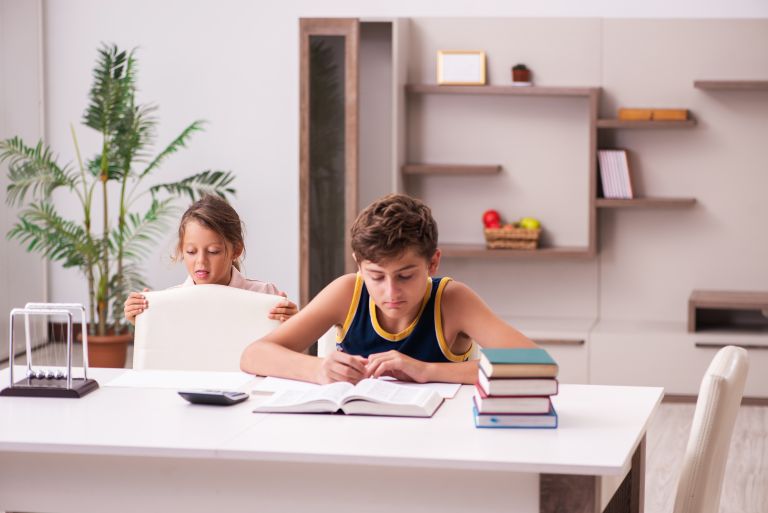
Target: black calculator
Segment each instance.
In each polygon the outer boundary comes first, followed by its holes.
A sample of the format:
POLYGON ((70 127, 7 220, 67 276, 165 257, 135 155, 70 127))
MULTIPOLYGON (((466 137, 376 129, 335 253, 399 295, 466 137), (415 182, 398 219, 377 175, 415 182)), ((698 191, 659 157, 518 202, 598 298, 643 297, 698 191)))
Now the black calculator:
POLYGON ((245 392, 221 390, 182 390, 177 393, 192 404, 202 404, 226 406, 236 404, 245 401, 249 396, 245 392))

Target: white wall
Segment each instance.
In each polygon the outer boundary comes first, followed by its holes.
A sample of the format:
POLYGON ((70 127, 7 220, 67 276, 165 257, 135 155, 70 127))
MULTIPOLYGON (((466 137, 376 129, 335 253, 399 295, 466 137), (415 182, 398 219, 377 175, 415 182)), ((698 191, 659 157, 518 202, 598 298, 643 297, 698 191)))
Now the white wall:
MULTIPOLYGON (((19 135, 30 145, 34 145, 43 134, 42 73, 42 44, 41 1, 0 0, 0 140, 19 135)), ((0 361, 8 355, 7 336, 9 311, 15 307, 21 307, 28 301, 45 299, 44 275, 45 267, 41 259, 35 255, 29 256, 18 242, 6 240, 5 234, 15 223, 18 209, 7 206, 3 195, 0 205, 0 361)), ((7 167, 4 163, 0 168, 0 191, 5 191, 7 186, 7 167)))
MULTIPOLYGON (((768 17, 768 4, 759 0, 666 2, 661 0, 638 2, 593 1, 579 3, 563 0, 545 3, 490 1, 393 1, 386 3, 348 1, 295 1, 290 3, 241 1, 74 1, 45 3, 47 139, 65 160, 74 158, 67 125, 79 122, 85 104, 91 69, 99 42, 114 42, 124 47, 139 46, 141 100, 159 104, 159 141, 167 141, 193 119, 204 118, 210 122, 207 131, 194 137, 189 149, 171 158, 157 179, 168 180, 210 167, 235 170, 239 195, 235 205, 248 225, 246 271, 251 276, 273 281, 295 298, 298 294, 298 17, 348 16, 488 16, 625 17, 768 17)), ((156 289, 182 281, 182 267, 167 262, 173 241, 169 237, 147 264, 149 280, 156 289)), ((85 300, 85 285, 78 275, 52 267, 52 300, 85 300)), ((96 141, 81 129, 81 143, 94 151, 96 141)), ((64 209, 71 208, 66 197, 56 200, 64 209)))

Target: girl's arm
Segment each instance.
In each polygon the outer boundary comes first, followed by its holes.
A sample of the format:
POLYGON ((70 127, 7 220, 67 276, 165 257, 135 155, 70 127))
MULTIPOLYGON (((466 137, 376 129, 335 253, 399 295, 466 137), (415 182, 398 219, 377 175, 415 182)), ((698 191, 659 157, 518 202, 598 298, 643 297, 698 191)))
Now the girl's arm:
POLYGON ((325 359, 303 354, 306 350, 334 325, 341 325, 344 321, 354 292, 355 274, 349 274, 335 280, 325 288, 304 308, 266 336, 250 344, 243 353, 241 359, 241 369, 246 372, 260 375, 281 377, 313 382, 356 381, 363 378, 365 359, 335 351, 325 359))
MULTIPOLYGON (((127 321, 134 325, 135 323, 136 316, 142 313, 148 306, 148 302, 142 292, 131 292, 129 295, 124 304, 124 316, 127 321)), ((143 292, 149 291, 149 288, 144 288, 143 292)))

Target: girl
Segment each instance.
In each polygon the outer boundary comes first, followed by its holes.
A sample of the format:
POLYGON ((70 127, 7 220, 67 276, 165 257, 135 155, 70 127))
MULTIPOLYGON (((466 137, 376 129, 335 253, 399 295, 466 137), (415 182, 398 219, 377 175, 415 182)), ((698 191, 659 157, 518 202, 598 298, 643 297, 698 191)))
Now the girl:
MULTIPOLYGON (((207 284, 226 285, 262 293, 286 296, 285 292, 280 292, 274 284, 245 278, 240 272, 240 258, 244 251, 244 240, 241 221, 236 211, 224 200, 218 197, 208 195, 192 204, 182 216, 178 233, 179 237, 174 260, 182 259, 187 269, 188 277, 179 287, 207 284)), ((124 316, 131 324, 135 324, 135 318, 148 307, 148 302, 142 292, 131 292, 124 304, 124 316)), ((284 321, 297 313, 297 306, 286 298, 270 312, 269 318, 284 321)))

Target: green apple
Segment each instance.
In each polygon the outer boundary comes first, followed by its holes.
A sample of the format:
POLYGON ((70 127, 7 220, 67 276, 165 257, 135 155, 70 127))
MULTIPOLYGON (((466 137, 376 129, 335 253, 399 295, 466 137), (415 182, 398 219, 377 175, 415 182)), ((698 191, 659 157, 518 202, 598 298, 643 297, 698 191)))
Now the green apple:
POLYGON ((541 227, 541 223, 537 219, 530 217, 524 217, 517 223, 521 228, 528 229, 537 229, 541 227))

